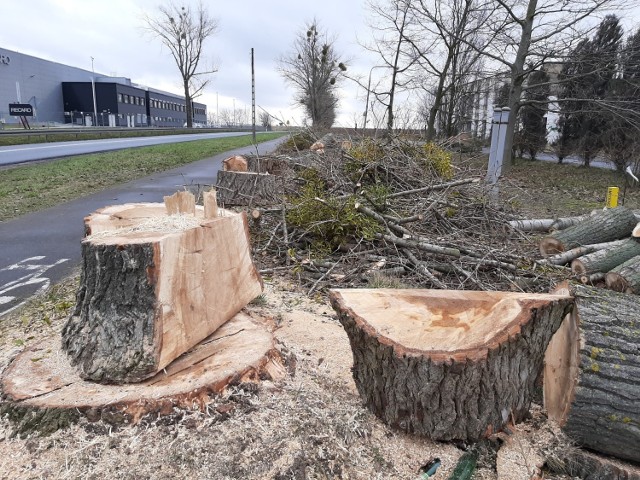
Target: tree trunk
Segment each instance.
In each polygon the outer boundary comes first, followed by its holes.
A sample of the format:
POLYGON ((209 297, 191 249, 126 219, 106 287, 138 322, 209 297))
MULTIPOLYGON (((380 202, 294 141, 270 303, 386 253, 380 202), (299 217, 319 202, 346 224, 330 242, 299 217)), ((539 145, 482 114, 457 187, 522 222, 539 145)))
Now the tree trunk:
POLYGON ((550 418, 558 422, 566 434, 579 444, 593 450, 640 463, 640 403, 638 395, 640 388, 640 352, 638 348, 637 313, 640 309, 640 298, 587 286, 564 284, 555 291, 562 294, 572 293, 575 299, 575 307, 554 336, 545 355, 544 386, 544 403, 550 418))
POLYGON ((203 207, 198 208, 197 215, 168 215, 164 204, 125 204, 101 209, 85 219, 86 232, 91 235, 82 242, 82 276, 75 310, 62 331, 62 343, 73 364, 78 366, 82 378, 104 383, 138 382, 155 374, 217 329, 263 290, 261 280, 251 260, 246 215, 221 210, 221 216, 210 220, 203 217, 203 207))
POLYGON ((540 243, 540 252, 544 257, 580 246, 611 241, 629 236, 637 221, 632 211, 623 206, 598 212, 576 225, 554 233, 542 239, 540 243))
POLYGON ((617 245, 582 256, 572 261, 571 266, 572 272, 578 275, 583 275, 587 276, 597 272, 607 272, 613 269, 619 265, 636 256, 640 255, 640 242, 633 238, 627 238, 621 245, 617 245))
POLYGON ((640 256, 636 256, 619 265, 606 274, 605 279, 607 288, 620 292, 633 293, 637 294, 640 293, 640 256))
POLYGON ((282 177, 274 175, 244 172, 219 171, 217 175, 217 182, 216 186, 218 193, 219 202, 224 205, 272 205, 281 203, 282 199, 280 194, 282 190, 282 186, 277 183, 282 177))
POLYGON ((501 429, 509 420, 517 421, 527 415, 534 392, 536 379, 541 370, 544 351, 554 331, 558 328, 572 301, 569 296, 491 292, 383 289, 330 290, 330 299, 350 340, 354 360, 353 373, 356 386, 365 404, 386 423, 402 430, 427 436, 433 439, 474 441, 501 429))
POLYGON ((193 108, 191 95, 190 90, 189 82, 188 78, 183 80, 183 85, 185 97, 185 102, 186 124, 187 128, 193 128, 193 108))

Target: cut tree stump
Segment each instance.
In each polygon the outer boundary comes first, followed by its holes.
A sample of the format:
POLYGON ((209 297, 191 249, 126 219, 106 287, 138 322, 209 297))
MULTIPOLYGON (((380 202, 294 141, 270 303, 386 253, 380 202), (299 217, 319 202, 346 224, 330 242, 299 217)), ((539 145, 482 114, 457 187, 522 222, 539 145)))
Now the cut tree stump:
POLYGON ((247 160, 244 156, 235 155, 223 160, 223 171, 245 172, 249 171, 248 170, 248 165, 247 160))
POLYGON ((540 252, 544 257, 577 247, 590 244, 606 242, 629 236, 637 223, 637 219, 632 211, 623 207, 619 207, 595 213, 576 225, 555 232, 549 236, 543 238, 540 243, 540 252))
POLYGON ((607 272, 613 269, 619 265, 636 256, 640 255, 640 242, 634 238, 627 238, 622 244, 616 245, 615 244, 610 247, 587 254, 573 260, 571 264, 571 269, 576 275, 587 276, 597 272, 607 272))
POLYGON ((275 347, 273 336, 265 326, 243 313, 238 313, 209 337, 174 361, 153 377, 141 383, 120 385, 105 385, 83 380, 71 365, 68 357, 61 349, 59 335, 20 353, 5 371, 1 381, 4 403, 16 407, 42 409, 60 409, 88 411, 94 416, 115 409, 123 411, 132 417, 133 421, 150 412, 171 413, 173 405, 191 409, 195 405, 202 407, 209 402, 210 396, 220 393, 228 384, 266 379, 278 380, 286 375, 281 356, 275 347))
POLYGON ((640 323, 638 319, 640 308, 640 297, 587 286, 563 284, 554 292, 563 294, 570 293, 575 297, 575 309, 565 319, 550 343, 545 356, 544 383, 544 401, 549 417, 557 421, 568 436, 579 444, 593 450, 640 463, 640 369, 640 323))
POLYGON ((82 272, 76 308, 62 331, 63 348, 78 367, 82 378, 104 383, 138 382, 154 375, 179 356, 210 335, 262 291, 262 281, 251 259, 246 215, 219 209, 217 218, 205 219, 203 207, 196 208, 197 215, 168 215, 164 204, 129 204, 105 207, 85 219, 85 230, 92 235, 82 241, 82 272))
POLYGON ((258 173, 268 173, 272 175, 282 175, 291 169, 286 159, 277 157, 261 156, 246 156, 248 171, 258 173))
POLYGON ((501 292, 393 289, 330 290, 330 299, 350 340, 354 362, 353 373, 356 386, 365 404, 386 423, 404 431, 424 435, 437 440, 453 440, 474 441, 499 430, 509 421, 518 421, 527 415, 534 394, 536 379, 541 370, 546 345, 572 304, 571 296, 501 292))
POLYGON ((640 293, 640 255, 630 259, 614 268, 604 276, 607 288, 618 292, 633 293, 637 294, 640 293))
POLYGON ((247 172, 219 171, 217 175, 217 182, 216 187, 218 194, 218 202, 224 205, 270 205, 279 204, 283 201, 280 194, 282 191, 282 185, 277 181, 282 178, 275 175, 247 172))

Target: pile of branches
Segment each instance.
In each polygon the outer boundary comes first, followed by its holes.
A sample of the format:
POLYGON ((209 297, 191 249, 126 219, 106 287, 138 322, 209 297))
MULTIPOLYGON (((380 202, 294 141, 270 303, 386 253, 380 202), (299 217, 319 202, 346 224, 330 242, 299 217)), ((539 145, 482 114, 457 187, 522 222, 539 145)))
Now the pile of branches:
POLYGON ((324 288, 371 287, 408 287, 485 290, 548 291, 551 283, 567 273, 565 268, 533 262, 535 246, 527 237, 508 224, 514 215, 491 203, 481 179, 483 175, 458 162, 454 166, 450 153, 432 144, 422 144, 397 138, 380 141, 369 139, 340 141, 327 136, 320 141, 322 149, 296 151, 278 156, 280 160, 285 159, 291 168, 282 179, 281 204, 250 211, 254 221, 251 226, 255 256, 264 275, 283 273, 294 275, 310 293, 324 288))

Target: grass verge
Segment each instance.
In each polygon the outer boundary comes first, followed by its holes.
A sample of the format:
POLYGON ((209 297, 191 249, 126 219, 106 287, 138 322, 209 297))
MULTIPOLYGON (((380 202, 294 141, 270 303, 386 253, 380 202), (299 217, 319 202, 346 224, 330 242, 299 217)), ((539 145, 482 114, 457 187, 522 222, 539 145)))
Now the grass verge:
MULTIPOLYGON (((70 157, 48 162, 0 170, 0 222, 31 212, 46 208, 105 189, 112 186, 209 157, 229 150, 246 146, 252 143, 251 135, 171 144, 122 150, 118 151, 70 157)), ((266 141, 281 137, 284 133, 270 133, 259 136, 260 141, 266 141)))

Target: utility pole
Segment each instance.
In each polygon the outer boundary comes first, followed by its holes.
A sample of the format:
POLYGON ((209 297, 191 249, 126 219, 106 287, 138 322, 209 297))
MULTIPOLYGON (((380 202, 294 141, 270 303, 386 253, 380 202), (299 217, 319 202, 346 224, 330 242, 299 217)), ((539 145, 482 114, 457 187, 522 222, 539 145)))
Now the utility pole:
POLYGON ((92 92, 93 96, 94 118, 94 126, 97 126, 97 104, 96 100, 95 83, 94 61, 94 58, 95 57, 91 56, 92 68, 92 92))
POLYGON ((252 138, 254 145, 256 142, 256 127, 255 104, 255 80, 254 57, 254 50, 255 49, 251 48, 251 63, 252 85, 252 138))

